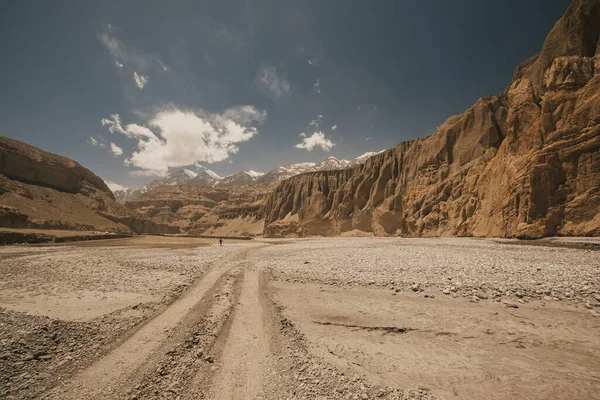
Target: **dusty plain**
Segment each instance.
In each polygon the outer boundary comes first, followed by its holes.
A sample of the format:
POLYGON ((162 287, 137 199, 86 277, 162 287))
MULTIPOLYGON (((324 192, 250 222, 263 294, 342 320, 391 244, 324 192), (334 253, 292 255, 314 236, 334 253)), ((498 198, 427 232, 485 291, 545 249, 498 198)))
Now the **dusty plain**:
POLYGON ((5 399, 365 399, 600 399, 600 242, 596 239, 549 239, 533 242, 487 239, 326 238, 240 241, 226 240, 223 248, 213 239, 148 236, 53 245, 17 245, 0 247, 0 398, 5 399))

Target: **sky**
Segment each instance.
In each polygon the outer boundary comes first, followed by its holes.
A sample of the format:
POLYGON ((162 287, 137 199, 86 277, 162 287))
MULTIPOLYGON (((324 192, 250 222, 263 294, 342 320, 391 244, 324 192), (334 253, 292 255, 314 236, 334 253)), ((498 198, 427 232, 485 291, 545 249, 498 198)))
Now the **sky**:
POLYGON ((0 4, 0 48, 4 49, 0 69, 0 134, 73 159, 116 186, 134 187, 178 169, 205 166, 223 176, 242 170, 267 171, 281 165, 302 162, 318 162, 329 156, 351 159, 366 152, 390 148, 400 142, 429 135, 450 116, 464 111, 482 96, 499 93, 508 85, 517 64, 538 52, 547 33, 568 7, 569 0, 458 0, 298 1, 278 0, 71 1, 3 0, 0 4))

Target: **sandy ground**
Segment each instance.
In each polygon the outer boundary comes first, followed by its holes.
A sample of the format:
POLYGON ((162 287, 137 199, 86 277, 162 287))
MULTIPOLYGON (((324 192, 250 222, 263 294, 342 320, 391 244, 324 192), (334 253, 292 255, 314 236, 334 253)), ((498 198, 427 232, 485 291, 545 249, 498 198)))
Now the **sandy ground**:
POLYGON ((7 246, 0 249, 0 398, 15 399, 199 399, 373 399, 482 399, 600 399, 600 253, 592 240, 552 240, 553 244, 470 239, 333 238, 329 239, 229 241, 221 248, 212 239, 141 237, 51 246, 7 246))

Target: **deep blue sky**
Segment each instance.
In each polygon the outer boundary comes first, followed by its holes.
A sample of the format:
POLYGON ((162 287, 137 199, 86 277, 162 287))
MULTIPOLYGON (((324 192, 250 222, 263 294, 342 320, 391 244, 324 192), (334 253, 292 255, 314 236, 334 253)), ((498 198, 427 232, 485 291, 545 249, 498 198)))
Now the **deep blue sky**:
MULTIPOLYGON (((463 111, 480 97, 502 91, 508 83, 517 64, 539 51, 547 33, 568 7, 569 0, 522 0, 486 1, 477 0, 367 1, 63 1, 3 0, 0 4, 0 48, 4 49, 0 69, 0 135, 12 137, 74 159, 107 180, 130 186, 148 181, 150 177, 130 174, 148 167, 148 158, 126 166, 140 139, 124 133, 110 133, 100 120, 119 113, 123 123, 150 127, 157 138, 170 122, 171 138, 177 138, 178 120, 169 120, 159 127, 151 127, 150 122, 160 111, 192 113, 211 124, 233 106, 249 105, 267 117, 251 122, 259 132, 246 141, 234 143, 240 150, 235 154, 225 152, 220 161, 207 166, 223 176, 244 169, 266 171, 278 165, 306 161, 319 161, 329 155, 349 159, 368 151, 387 149, 402 141, 428 135, 449 116, 463 111), (310 152, 293 146, 301 142, 300 132, 310 136, 318 130, 335 145, 327 152, 317 147, 310 152), (149 78, 142 90, 137 86, 132 73, 149 78), (117 158, 109 151, 111 141, 124 150, 117 158), (90 137, 105 141, 105 147, 91 145, 90 137), (110 53, 107 39, 118 46, 119 51, 110 53), (309 123, 323 115, 318 127, 309 123)), ((179 147, 175 146, 159 162, 177 168, 178 151, 185 151, 196 142, 182 139, 179 147)), ((180 160, 195 156, 186 153, 180 160)), ((158 153, 149 152, 150 161, 158 153)))

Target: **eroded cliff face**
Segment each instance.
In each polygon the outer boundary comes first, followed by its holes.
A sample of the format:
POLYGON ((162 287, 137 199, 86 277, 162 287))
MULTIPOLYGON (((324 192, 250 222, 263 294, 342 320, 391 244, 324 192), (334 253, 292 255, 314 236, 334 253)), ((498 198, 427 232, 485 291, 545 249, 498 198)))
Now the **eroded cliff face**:
MULTIPOLYGON (((167 227, 170 233, 182 233, 196 235, 236 236, 256 236, 262 234, 264 223, 260 218, 267 192, 272 189, 272 185, 243 186, 239 187, 214 187, 195 185, 173 185, 153 189, 134 200, 126 203, 127 207, 140 219, 153 222, 161 227, 167 227)), ((161 233, 146 229, 144 233, 161 233)))
POLYGON ((518 67, 511 83, 502 94, 482 99, 462 114, 451 117, 429 137, 399 144, 394 148, 371 158, 363 165, 349 170, 307 173, 281 182, 267 200, 263 215, 265 222, 264 236, 336 235, 353 230, 370 232, 376 235, 427 236, 455 235, 464 236, 493 236, 533 238, 552 235, 600 235, 600 41, 600 0, 576 0, 548 35, 541 52, 518 67))

